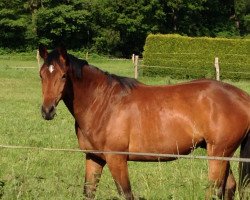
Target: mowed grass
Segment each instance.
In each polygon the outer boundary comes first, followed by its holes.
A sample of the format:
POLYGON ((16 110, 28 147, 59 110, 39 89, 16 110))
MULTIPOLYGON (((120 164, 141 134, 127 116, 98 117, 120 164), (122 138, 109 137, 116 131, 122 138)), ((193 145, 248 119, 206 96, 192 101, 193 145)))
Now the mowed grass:
MULTIPOLYGON (((35 56, 25 55, 17 55, 10 55, 0 56, 0 144, 38 147, 61 148, 69 148, 78 149, 78 145, 74 130, 74 120, 67 110, 63 103, 58 104, 57 117, 51 121, 47 121, 43 120, 40 114, 41 96, 41 87, 37 64, 35 56)), ((83 199, 82 192, 85 166, 84 161, 85 155, 81 153, 65 152, 12 149, 0 148, 0 199, 8 200, 11 199, 68 199, 83 199)), ((207 183, 207 161, 201 160, 189 160, 182 159, 171 162, 161 162, 151 163, 129 162, 129 172, 133 191, 137 199, 171 199, 175 200, 204 199, 207 183)), ((130 60, 119 60, 97 59, 90 58, 88 62, 104 70, 120 75, 133 77, 133 66, 130 60)), ((118 194, 115 185, 108 169, 105 167, 96 195, 96 199, 123 199, 118 194)), ((161 78, 140 78, 139 80, 148 84, 166 84, 180 82, 166 78, 161 78)), ((231 83, 250 93, 250 82, 244 81, 231 83)), ((238 173, 237 169, 238 163, 232 163, 234 173, 238 178, 238 173)), ((200 155, 206 155, 204 150, 198 149, 193 154, 200 155)))

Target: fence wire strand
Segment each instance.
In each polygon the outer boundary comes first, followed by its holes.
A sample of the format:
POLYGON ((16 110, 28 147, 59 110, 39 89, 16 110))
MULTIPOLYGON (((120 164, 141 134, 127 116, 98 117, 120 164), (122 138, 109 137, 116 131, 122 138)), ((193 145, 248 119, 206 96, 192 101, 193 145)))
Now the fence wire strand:
POLYGON ((57 148, 37 147, 25 146, 5 145, 0 145, 0 150, 1 148, 10 149, 18 149, 42 151, 47 151, 56 152, 54 151, 63 152, 76 152, 98 154, 108 154, 119 155, 138 156, 152 157, 163 158, 174 158, 178 159, 180 158, 189 159, 208 160, 213 160, 228 161, 241 162, 245 162, 250 163, 250 158, 227 157, 213 156, 190 155, 172 154, 153 153, 137 152, 133 152, 113 151, 91 150, 70 149, 66 148, 57 148))
MULTIPOLYGON (((145 65, 141 64, 143 65, 139 65, 139 70, 142 70, 148 68, 157 68, 168 69, 179 70, 177 69, 181 70, 196 71, 210 72, 211 70, 207 68, 201 69, 195 69, 191 68, 179 67, 173 68, 175 67, 159 66, 151 66, 145 65)), ((246 74, 250 75, 250 73, 248 72, 232 71, 226 71, 225 69, 225 71, 221 69, 221 71, 225 72, 223 73, 238 74, 246 74)), ((212 64, 211 65, 212 67, 212 64)))

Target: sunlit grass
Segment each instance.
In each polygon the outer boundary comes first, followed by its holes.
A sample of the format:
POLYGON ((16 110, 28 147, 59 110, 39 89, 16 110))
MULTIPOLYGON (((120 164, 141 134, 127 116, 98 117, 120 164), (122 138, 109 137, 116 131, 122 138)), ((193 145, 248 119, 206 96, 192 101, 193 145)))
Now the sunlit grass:
MULTIPOLYGON (((78 148, 78 144, 74 131, 74 119, 61 102, 58 107, 58 114, 54 120, 47 122, 41 118, 40 114, 41 92, 37 61, 31 59, 11 58, 7 59, 0 56, 0 144, 58 148, 78 148), (18 68, 20 67, 34 67, 29 69, 18 68)), ((84 176, 84 156, 82 153, 58 152, 52 152, 33 150, 26 150, 6 149, 0 148, 0 199, 43 199, 83 199, 82 191, 84 176)), ((181 159, 173 162, 144 163, 134 162, 129 162, 129 170, 133 192, 138 199, 171 199, 176 200, 185 199, 204 199, 207 182, 207 161, 201 160, 189 160, 181 159)), ((90 63, 104 70, 124 76, 133 77, 134 73, 131 60, 119 60, 89 59, 90 63)), ((97 193, 96 199, 122 199, 118 194, 109 171, 105 167, 97 193)), ((139 80, 147 84, 172 84, 180 81, 159 77, 154 78, 140 77, 139 80)), ((250 93, 250 82, 244 81, 231 83, 250 93)), ((197 155, 205 155, 205 151, 199 149, 194 152, 197 155)), ((233 171, 237 175, 237 163, 233 163, 233 171)))

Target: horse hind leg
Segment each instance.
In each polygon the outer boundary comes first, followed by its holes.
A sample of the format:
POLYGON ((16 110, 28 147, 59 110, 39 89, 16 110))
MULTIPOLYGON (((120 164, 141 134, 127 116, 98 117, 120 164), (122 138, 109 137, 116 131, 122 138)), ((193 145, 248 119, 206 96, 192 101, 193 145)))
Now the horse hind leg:
MULTIPOLYGON (((239 181, 239 187, 240 199, 250 199, 250 162, 240 162, 239 165, 239 174, 240 172, 239 181)), ((249 131, 246 137, 243 141, 241 145, 240 156, 242 158, 250 158, 250 131, 249 131)))
MULTIPOLYGON (((230 166, 228 161, 216 160, 209 160, 209 180, 210 184, 208 190, 207 189, 206 199, 221 199, 225 197, 225 192, 226 186, 227 184, 227 191, 228 189, 232 192, 231 184, 230 186, 231 183, 233 187, 233 179, 231 174, 230 176, 229 170, 230 166)), ((220 149, 222 148, 217 148, 213 145, 209 144, 207 146, 208 155, 211 156, 230 156, 233 154, 222 150, 220 149)), ((228 197, 230 200, 229 196, 228 197)))
POLYGON ((210 199, 209 200, 214 198, 217 199, 222 199, 222 198, 224 195, 224 191, 225 181, 227 169, 228 162, 226 161, 209 160, 209 180, 210 184, 208 190, 207 189, 206 199, 210 199))

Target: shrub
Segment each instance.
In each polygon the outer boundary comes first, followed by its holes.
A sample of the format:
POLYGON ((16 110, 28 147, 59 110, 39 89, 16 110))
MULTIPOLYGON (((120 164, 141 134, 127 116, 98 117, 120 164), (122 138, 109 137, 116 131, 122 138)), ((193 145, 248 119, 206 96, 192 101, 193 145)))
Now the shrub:
POLYGON ((186 37, 178 35, 159 35, 150 35, 147 37, 143 55, 144 64, 143 73, 146 76, 169 76, 180 79, 187 78, 210 78, 214 77, 215 70, 214 67, 214 61, 215 57, 219 57, 219 62, 222 79, 250 79, 250 39, 236 39, 214 38, 201 37, 197 38, 186 37))

